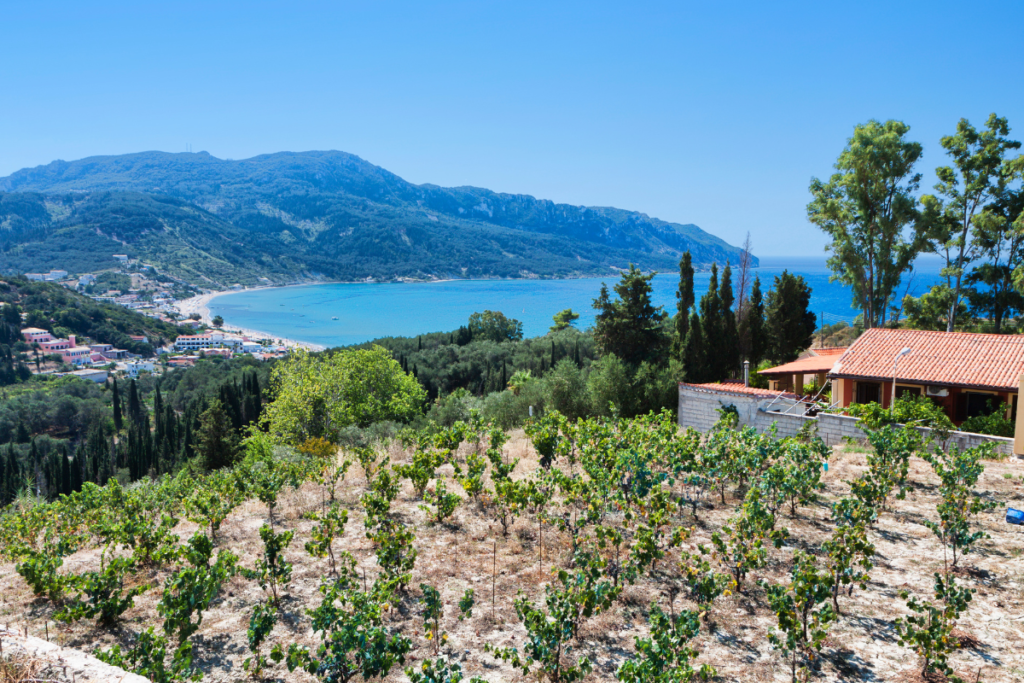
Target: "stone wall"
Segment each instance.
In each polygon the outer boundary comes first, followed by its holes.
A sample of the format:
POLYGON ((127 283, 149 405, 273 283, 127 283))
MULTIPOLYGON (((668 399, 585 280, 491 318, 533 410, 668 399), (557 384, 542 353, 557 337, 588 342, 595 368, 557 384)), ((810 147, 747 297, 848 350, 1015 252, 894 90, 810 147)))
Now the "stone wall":
MULTIPOLYGON (((752 396, 736 395, 691 387, 681 386, 679 390, 679 404, 678 423, 682 428, 691 427, 703 432, 707 432, 720 416, 717 410, 727 405, 735 406, 739 415, 739 423, 743 426, 752 426, 760 432, 767 430, 772 424, 777 424, 777 432, 780 437, 795 436, 806 423, 811 422, 817 426, 816 434, 829 446, 837 445, 848 439, 862 441, 867 439, 856 418, 844 415, 822 413, 815 417, 804 416, 792 400, 777 400, 752 396), (790 413, 783 412, 788 408, 792 409, 790 413)), ((977 446, 986 443, 996 443, 996 452, 1008 455, 1013 455, 1014 439, 961 432, 952 432, 949 442, 963 449, 977 446)), ((921 427, 920 432, 927 438, 931 436, 931 430, 921 427)))

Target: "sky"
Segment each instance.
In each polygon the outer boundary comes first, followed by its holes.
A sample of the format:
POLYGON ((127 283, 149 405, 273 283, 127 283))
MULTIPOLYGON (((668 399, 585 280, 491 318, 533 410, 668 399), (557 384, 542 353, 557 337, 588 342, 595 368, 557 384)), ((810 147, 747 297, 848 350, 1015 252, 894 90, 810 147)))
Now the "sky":
POLYGON ((53 161, 151 150, 208 152, 216 157, 236 159, 280 151, 337 149, 350 152, 418 184, 471 185, 580 205, 617 206, 675 222, 694 223, 736 245, 750 232, 755 255, 822 255, 826 240, 805 218, 810 178, 826 177, 857 122, 895 118, 911 125, 910 137, 924 144, 923 191, 934 182, 933 169, 945 162, 939 142, 964 117, 980 126, 992 111, 1008 118, 1017 139, 1024 138, 1024 54, 1020 41, 1024 2, 716 2, 388 2, 205 2, 8 2, 0 25, 0 175, 53 161))

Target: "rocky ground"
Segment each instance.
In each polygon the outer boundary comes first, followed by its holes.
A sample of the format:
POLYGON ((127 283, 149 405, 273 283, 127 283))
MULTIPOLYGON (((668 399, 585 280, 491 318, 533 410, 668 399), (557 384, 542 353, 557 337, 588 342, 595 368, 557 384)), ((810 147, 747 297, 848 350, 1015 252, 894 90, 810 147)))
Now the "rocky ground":
MULTIPOLYGON (((491 682, 522 680, 522 676, 483 650, 485 642, 498 646, 523 644, 525 632, 514 613, 513 600, 521 592, 540 600, 553 568, 565 562, 568 540, 530 516, 518 520, 506 539, 486 506, 465 500, 449 525, 429 525, 408 480, 393 508, 405 523, 414 525, 419 554, 409 592, 389 617, 391 626, 414 640, 409 665, 430 656, 418 602, 420 582, 438 587, 445 601, 446 651, 461 661, 467 676, 479 676, 491 682), (457 600, 468 587, 476 592, 473 616, 458 622, 457 600)), ((840 600, 843 616, 832 628, 814 675, 821 681, 918 681, 919 657, 898 644, 892 620, 909 612, 897 593, 904 589, 925 599, 932 596, 933 573, 943 568, 943 548, 922 521, 935 518, 938 481, 927 463, 915 457, 910 465, 911 492, 882 516, 870 535, 878 551, 868 587, 840 600)), ((1005 504, 1024 508, 1024 461, 987 462, 976 492, 1001 504, 995 511, 981 515, 980 527, 991 535, 965 558, 957 580, 978 590, 957 631, 962 648, 954 657, 954 668, 963 679, 1010 683, 1024 679, 1024 528, 1004 524, 1005 504)), ((698 662, 716 666, 721 681, 789 681, 789 668, 765 637, 774 620, 757 579, 787 582, 794 548, 815 551, 831 531, 829 504, 848 492, 847 482, 866 468, 864 453, 850 445, 832 452, 821 501, 779 521, 790 530, 790 543, 771 552, 770 566, 747 579, 746 590, 718 600, 695 643, 701 652, 698 662)), ((91 621, 58 626, 47 601, 35 598, 11 565, 0 565, 0 627, 42 638, 62 647, 86 652, 130 639, 131 634, 161 622, 154 611, 166 571, 135 577, 156 586, 139 598, 116 631, 100 630, 91 621)), ((667 611, 694 607, 681 597, 668 604, 676 563, 668 557, 659 563, 654 577, 627 588, 613 609, 586 622, 575 653, 589 655, 595 667, 588 680, 613 681, 616 668, 634 649, 634 637, 645 634, 647 609, 655 600, 667 611)), ((313 524, 302 515, 320 506, 323 493, 317 485, 310 483, 284 494, 275 517, 279 525, 297 531, 286 557, 295 567, 271 642, 316 645, 305 610, 319 602, 318 587, 327 570, 326 561, 312 558, 302 549, 313 524)), ((246 631, 252 606, 264 597, 258 585, 239 576, 226 583, 194 639, 197 664, 208 681, 236 681, 247 677, 240 664, 248 655, 246 631)), ((367 482, 356 464, 340 488, 351 518, 335 549, 352 552, 370 583, 377 572, 373 551, 364 533, 362 509, 358 502, 367 482)), ((244 566, 251 566, 261 546, 257 530, 267 519, 266 507, 252 500, 237 508, 223 528, 219 546, 240 555, 244 566)), ((687 547, 708 542, 739 501, 730 495, 725 505, 715 498, 693 518, 686 514, 678 521, 695 529, 687 547)), ((513 478, 529 476, 538 466, 530 443, 519 432, 505 447, 510 456, 521 458, 513 478)), ((99 550, 78 552, 64 566, 76 572, 99 564, 99 550)), ((308 681, 313 677, 273 666, 266 678, 283 681, 308 681)), ((184 539, 197 529, 185 521, 176 530, 184 539)), ((402 668, 394 668, 386 681, 406 681, 402 668)), ((409 456, 392 446, 392 463, 407 460, 409 456)))

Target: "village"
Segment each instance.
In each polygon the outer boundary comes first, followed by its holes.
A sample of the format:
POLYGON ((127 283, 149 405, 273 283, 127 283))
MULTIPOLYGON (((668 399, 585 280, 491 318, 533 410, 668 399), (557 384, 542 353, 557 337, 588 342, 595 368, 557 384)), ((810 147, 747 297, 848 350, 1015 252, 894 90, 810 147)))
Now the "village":
POLYGON ((33 365, 34 374, 61 376, 69 375, 102 384, 115 374, 135 379, 143 374, 159 374, 175 368, 193 367, 199 359, 206 357, 232 358, 241 355, 266 360, 284 357, 296 342, 238 331, 232 332, 221 329, 221 319, 207 320, 189 304, 201 291, 184 282, 159 273, 154 267, 122 254, 114 254, 117 269, 95 273, 71 274, 67 270, 55 269, 45 273, 24 273, 29 281, 51 282, 83 294, 99 303, 119 305, 149 317, 178 326, 184 332, 172 340, 150 339, 143 335, 130 335, 132 341, 152 346, 154 353, 147 356, 73 335, 61 339, 43 328, 27 327, 20 330, 23 341, 28 344, 36 361, 33 365))

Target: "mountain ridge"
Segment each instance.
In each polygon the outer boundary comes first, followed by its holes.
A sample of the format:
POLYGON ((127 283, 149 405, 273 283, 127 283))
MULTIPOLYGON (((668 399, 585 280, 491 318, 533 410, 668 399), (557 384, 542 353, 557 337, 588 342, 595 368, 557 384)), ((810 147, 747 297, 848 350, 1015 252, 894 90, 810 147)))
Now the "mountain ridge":
POLYGON ((277 152, 241 160, 221 160, 207 153, 143 152, 56 162, 16 172, 0 180, 0 226, 12 224, 12 195, 34 195, 38 204, 63 206, 48 223, 36 208, 31 216, 13 216, 33 223, 35 232, 24 240, 8 230, 0 232, 0 247, 12 267, 30 262, 23 254, 43 248, 53 234, 78 228, 102 233, 105 225, 98 217, 75 225, 75 207, 87 202, 129 204, 142 214, 149 208, 150 229, 120 240, 148 260, 160 259, 161 244, 180 255, 178 263, 160 264, 172 270, 202 272, 206 258, 199 253, 211 250, 230 267, 209 280, 251 280, 262 276, 279 283, 288 278, 340 280, 465 277, 566 277, 608 274, 633 262, 648 270, 676 268, 681 252, 689 248, 698 264, 738 260, 740 250, 695 225, 673 223, 616 207, 584 207, 470 186, 447 188, 431 184, 416 185, 353 154, 337 151, 277 152), (190 222, 175 205, 171 221, 164 216, 163 195, 205 211, 190 222), (267 256, 283 259, 281 268, 267 262, 267 256), (213 230, 219 242, 197 233, 213 230))

